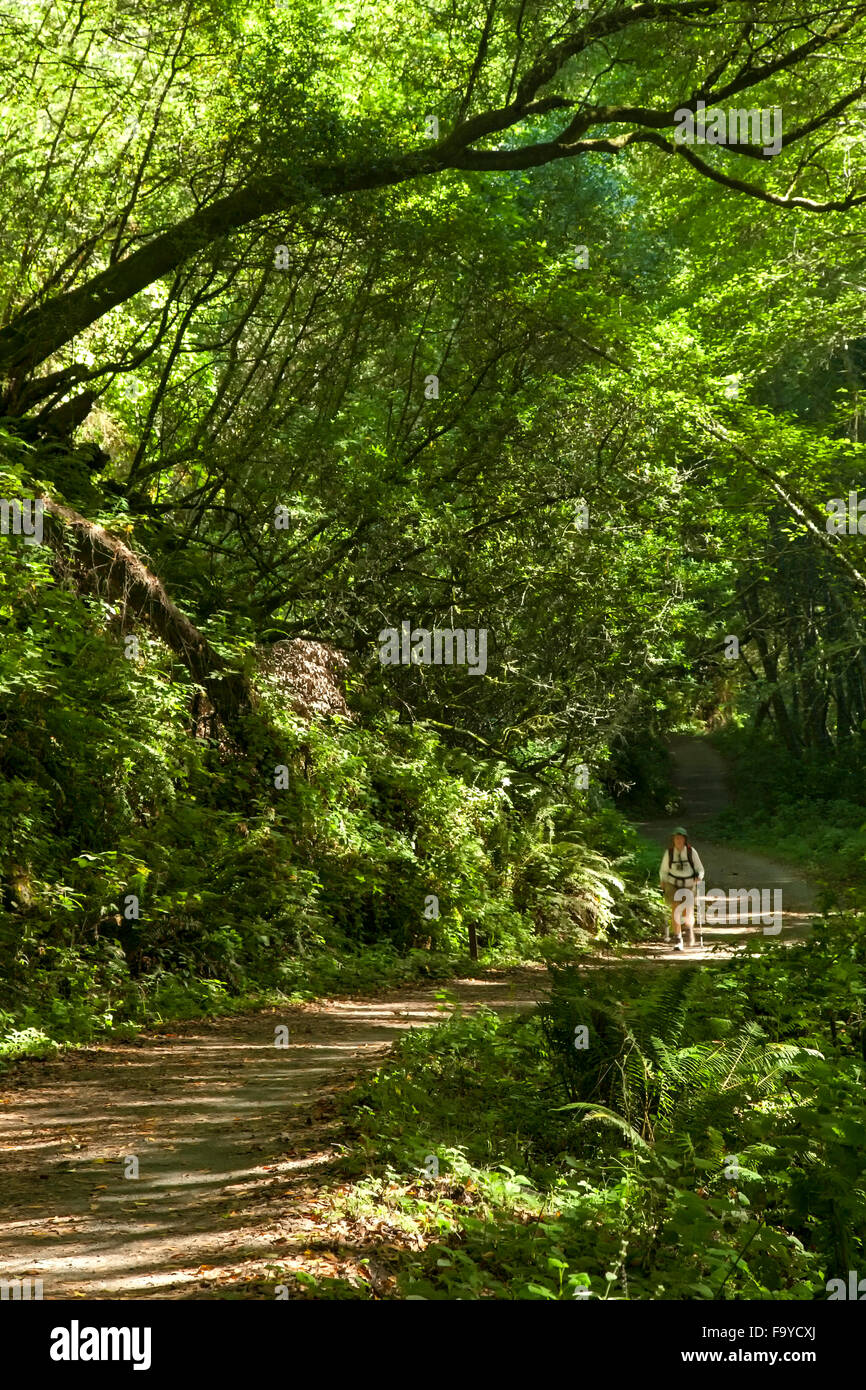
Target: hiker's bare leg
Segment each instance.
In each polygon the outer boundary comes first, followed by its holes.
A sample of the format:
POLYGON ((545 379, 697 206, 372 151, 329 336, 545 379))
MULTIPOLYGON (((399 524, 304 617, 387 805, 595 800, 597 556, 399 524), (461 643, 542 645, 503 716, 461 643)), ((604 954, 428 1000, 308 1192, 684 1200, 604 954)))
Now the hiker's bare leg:
POLYGON ((687 944, 691 947, 695 946, 694 916, 694 911, 693 907, 687 907, 686 912, 686 924, 688 931, 687 944))
POLYGON ((688 932, 687 944, 692 948, 695 943, 694 925, 695 909, 695 891, 694 887, 690 891, 690 895, 684 904, 684 922, 688 932))
POLYGON ((675 942, 679 938, 681 931, 679 916, 679 906, 676 902, 672 902, 671 907, 671 931, 675 942))

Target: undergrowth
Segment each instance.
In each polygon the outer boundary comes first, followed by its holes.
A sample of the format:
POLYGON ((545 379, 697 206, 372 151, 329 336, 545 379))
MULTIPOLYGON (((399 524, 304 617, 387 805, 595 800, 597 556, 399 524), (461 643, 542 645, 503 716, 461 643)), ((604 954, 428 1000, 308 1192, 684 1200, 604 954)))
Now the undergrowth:
POLYGON ((384 1223, 401 1252, 391 1278, 307 1280, 307 1296, 445 1299, 813 1299, 826 1297, 826 1281, 858 1267, 866 1256, 866 1106, 863 1085, 866 1068, 866 922, 853 917, 818 923, 809 945, 744 952, 720 966, 647 973, 633 968, 555 970, 552 997, 538 1012, 508 1018, 485 1012, 405 1037, 390 1063, 356 1088, 348 1118, 355 1134, 342 1191, 332 1191, 327 1204, 329 1221, 362 1242, 365 1227, 384 1223))

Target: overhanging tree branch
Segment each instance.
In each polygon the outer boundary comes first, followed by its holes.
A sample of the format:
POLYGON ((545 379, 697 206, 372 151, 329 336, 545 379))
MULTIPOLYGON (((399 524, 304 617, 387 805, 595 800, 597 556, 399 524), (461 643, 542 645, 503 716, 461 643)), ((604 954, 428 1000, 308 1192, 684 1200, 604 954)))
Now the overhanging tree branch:
MULTIPOLYGON (((663 109, 598 106, 586 109, 580 99, 558 94, 538 95, 575 58, 594 44, 644 22, 693 22, 730 9, 719 0, 687 0, 683 3, 642 3, 619 7, 589 20, 558 42, 549 44, 517 83, 515 99, 504 107, 470 116, 435 145, 394 156, 328 164, 317 162, 269 176, 262 176, 193 213, 83 284, 20 314, 0 332, 0 373, 19 380, 112 310, 173 271, 203 248, 270 214, 283 213, 295 206, 399 184, 449 169, 491 172, 531 168, 592 153, 618 154, 636 143, 653 143, 666 152, 679 154, 703 177, 774 206, 818 212, 842 211, 866 202, 866 192, 824 202, 775 194, 713 168, 686 146, 674 146, 657 132, 672 124, 676 110, 693 106, 697 93, 663 109), (560 110, 571 112, 571 120, 555 138, 509 149, 477 150, 473 145, 530 120, 560 110), (592 124, 635 123, 638 128, 623 135, 584 139, 592 124)), ((806 14, 797 21, 811 34, 805 41, 756 66, 748 61, 726 85, 701 94, 709 104, 752 88, 764 80, 799 66, 826 45, 837 43, 866 13, 866 4, 857 4, 834 14, 806 14)), ((862 81, 793 133, 786 143, 803 137, 838 114, 864 91, 862 81)), ((794 16, 788 25, 774 31, 782 41, 795 22, 794 16)), ((734 147, 724 153, 759 154, 755 149, 734 147)), ((723 72, 728 63, 719 63, 713 73, 723 72)))
POLYGON ((699 425, 710 435, 727 446, 769 484, 786 507, 817 540, 821 546, 845 572, 859 590, 866 593, 866 576, 848 558, 826 529, 826 517, 786 481, 767 465, 758 460, 723 428, 712 421, 699 417, 699 425))

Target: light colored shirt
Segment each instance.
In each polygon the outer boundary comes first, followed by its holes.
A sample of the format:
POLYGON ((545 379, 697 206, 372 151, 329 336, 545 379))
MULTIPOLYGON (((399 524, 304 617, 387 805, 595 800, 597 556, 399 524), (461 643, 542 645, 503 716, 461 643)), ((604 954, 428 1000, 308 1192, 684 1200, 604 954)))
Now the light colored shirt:
POLYGON ((689 862, 688 853, 685 848, 681 851, 665 851, 660 868, 660 882, 676 883, 694 878, 703 879, 705 875, 704 867, 696 849, 691 845, 691 854, 694 867, 694 871, 689 862))

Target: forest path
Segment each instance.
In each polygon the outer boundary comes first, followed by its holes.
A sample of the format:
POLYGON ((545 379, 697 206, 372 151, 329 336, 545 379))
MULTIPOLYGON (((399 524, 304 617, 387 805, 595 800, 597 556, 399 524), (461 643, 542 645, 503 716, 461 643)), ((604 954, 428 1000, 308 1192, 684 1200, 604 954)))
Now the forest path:
POLYGON ((751 914, 737 907, 727 911, 725 923, 703 925, 703 948, 698 944, 681 952, 674 952, 667 943, 642 943, 627 953, 629 958, 647 961, 666 960, 684 963, 725 957, 745 942, 761 936, 768 945, 790 944, 804 938, 815 910, 816 889, 795 867, 754 852, 749 852, 703 838, 702 827, 730 804, 728 770, 724 759, 702 739, 689 735, 675 735, 668 741, 673 760, 673 779, 681 798, 682 810, 664 821, 643 822, 636 825, 643 835, 659 845, 659 861, 675 825, 684 824, 706 870, 706 890, 766 890, 769 910, 776 901, 780 902, 779 931, 775 932, 776 921, 752 920, 751 914))
POLYGON ((487 978, 450 982, 445 1006, 435 999, 442 986, 391 991, 376 999, 327 1001, 203 1023, 177 1024, 132 1043, 111 1042, 66 1053, 55 1061, 26 1061, 0 1082, 0 1279, 42 1279, 44 1299, 203 1298, 227 1295, 273 1297, 264 1287, 270 1265, 329 1273, 368 1254, 377 1268, 387 1231, 369 1249, 317 1250, 316 1187, 329 1175, 338 1156, 341 1128, 336 1102, 360 1071, 381 1062, 390 1045, 407 1029, 440 1023, 456 1004, 470 1012, 484 1004, 498 1010, 530 1009, 545 991, 546 971, 541 967, 513 973, 484 972, 487 978), (275 1047, 275 1027, 288 1027, 288 1047, 275 1047), (138 1178, 124 1176, 128 1157, 138 1158, 138 1178))
MULTIPOLYGON (((112 1042, 68 1053, 55 1061, 24 1063, 0 1083, 0 1278, 42 1278, 44 1298, 109 1299, 271 1297, 269 1266, 316 1272, 356 1272, 366 1255, 368 1276, 386 1275, 390 1234, 383 1228, 366 1246, 337 1241, 316 1212, 317 1187, 334 1172, 342 1132, 335 1101, 362 1069, 378 1064, 401 1032, 442 1022, 456 1004, 464 1008, 529 1009, 546 993, 547 973, 543 968, 450 983, 448 1005, 437 1002, 438 986, 386 992, 376 999, 330 1001, 202 1023, 179 1024, 131 1043, 112 1042), (288 1026, 288 1047, 275 1047, 275 1027, 288 1026), (124 1177, 127 1157, 138 1159, 138 1178, 124 1177)), ((684 737, 673 740, 676 775, 685 809, 669 821, 642 824, 641 831, 664 846, 675 823, 686 823, 707 868, 709 886, 783 889, 783 931, 763 941, 773 949, 803 934, 815 893, 793 868, 702 839, 699 828, 728 801, 724 761, 699 739, 684 737)), ((674 954, 664 943, 642 943, 619 955, 590 957, 586 965, 687 963, 728 955, 741 941, 762 933, 762 926, 738 922, 704 929, 704 947, 674 954)))

